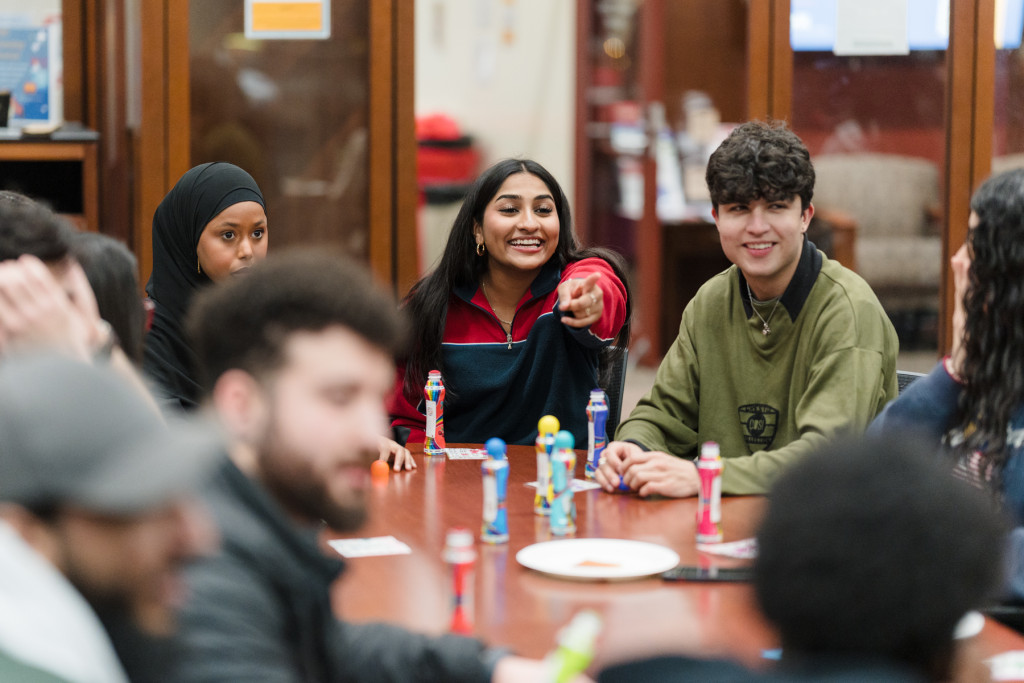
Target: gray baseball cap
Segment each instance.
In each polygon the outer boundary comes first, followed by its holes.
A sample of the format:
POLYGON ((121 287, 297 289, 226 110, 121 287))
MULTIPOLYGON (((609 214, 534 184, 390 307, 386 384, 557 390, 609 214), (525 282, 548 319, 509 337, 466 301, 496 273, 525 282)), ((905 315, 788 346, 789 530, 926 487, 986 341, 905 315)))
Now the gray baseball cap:
POLYGON ((118 515, 135 514, 161 506, 176 497, 196 491, 226 448, 213 424, 191 419, 164 421, 140 395, 112 370, 52 356, 6 358, 0 365, 0 500, 34 506, 72 504, 95 512, 118 515))

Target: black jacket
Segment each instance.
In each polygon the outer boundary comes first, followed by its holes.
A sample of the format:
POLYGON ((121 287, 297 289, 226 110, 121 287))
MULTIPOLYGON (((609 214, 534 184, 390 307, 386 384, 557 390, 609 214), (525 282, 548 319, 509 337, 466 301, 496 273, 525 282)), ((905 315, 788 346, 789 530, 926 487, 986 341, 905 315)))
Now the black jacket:
POLYGON ((347 624, 333 616, 329 588, 345 567, 343 561, 323 555, 318 545, 315 530, 301 530, 288 519, 266 491, 227 461, 211 485, 207 501, 221 529, 222 546, 218 554, 195 564, 187 573, 190 596, 180 622, 181 654, 176 672, 168 679, 182 683, 246 682, 437 681, 488 681, 499 653, 487 649, 476 640, 455 636, 428 637, 385 624, 347 624))

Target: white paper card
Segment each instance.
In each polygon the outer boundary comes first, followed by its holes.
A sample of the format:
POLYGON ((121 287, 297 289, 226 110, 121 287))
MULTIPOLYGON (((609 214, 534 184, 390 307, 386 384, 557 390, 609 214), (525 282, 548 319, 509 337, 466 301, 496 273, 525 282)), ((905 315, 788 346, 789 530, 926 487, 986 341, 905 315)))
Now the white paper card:
POLYGON ((411 548, 406 544, 398 540, 393 536, 350 539, 338 539, 328 541, 329 545, 345 558, 407 554, 411 554, 411 548))
MULTIPOLYGON (((584 480, 573 478, 571 485, 571 489, 574 493, 589 490, 600 488, 600 485, 594 481, 584 480)), ((524 483, 526 487, 533 488, 537 487, 536 481, 524 483)))
POLYGON ((836 0, 836 36, 834 53, 841 56, 864 55, 909 55, 907 24, 908 0, 836 0))
POLYGON ((488 454, 485 450, 477 448, 446 448, 446 453, 449 460, 484 460, 488 458, 488 454))
POLYGON ((991 668, 992 681, 1015 681, 1024 680, 1024 651, 1009 651, 991 658, 987 662, 991 668))
POLYGON ((757 557, 757 543, 756 538, 751 537, 737 541, 725 543, 718 543, 712 544, 698 543, 696 547, 700 551, 706 553, 730 557, 745 559, 752 559, 757 557))

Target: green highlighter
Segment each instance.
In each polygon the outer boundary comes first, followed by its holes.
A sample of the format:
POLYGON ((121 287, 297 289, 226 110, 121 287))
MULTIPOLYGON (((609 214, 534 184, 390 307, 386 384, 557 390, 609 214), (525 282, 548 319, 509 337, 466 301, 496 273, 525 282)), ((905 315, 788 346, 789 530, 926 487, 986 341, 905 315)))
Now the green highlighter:
POLYGON ((601 616, 591 610, 584 610, 576 614, 572 621, 559 632, 557 647, 545 657, 546 669, 546 680, 552 683, 567 683, 585 670, 593 658, 595 642, 602 626, 601 616))

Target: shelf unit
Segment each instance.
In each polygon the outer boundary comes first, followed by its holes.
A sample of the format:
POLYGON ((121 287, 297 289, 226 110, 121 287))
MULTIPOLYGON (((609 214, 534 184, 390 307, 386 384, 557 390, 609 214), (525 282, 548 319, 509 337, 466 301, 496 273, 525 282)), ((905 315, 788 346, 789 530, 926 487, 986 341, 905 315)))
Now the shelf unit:
POLYGON ((81 230, 99 231, 99 197, 97 140, 77 141, 21 138, 23 139, 0 141, 0 189, 17 191, 45 202, 81 230))

